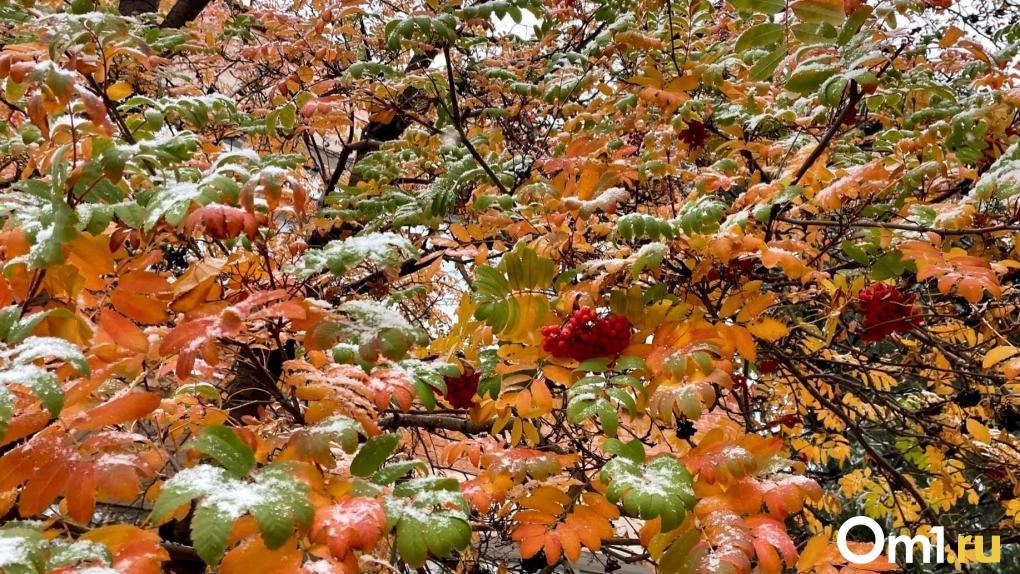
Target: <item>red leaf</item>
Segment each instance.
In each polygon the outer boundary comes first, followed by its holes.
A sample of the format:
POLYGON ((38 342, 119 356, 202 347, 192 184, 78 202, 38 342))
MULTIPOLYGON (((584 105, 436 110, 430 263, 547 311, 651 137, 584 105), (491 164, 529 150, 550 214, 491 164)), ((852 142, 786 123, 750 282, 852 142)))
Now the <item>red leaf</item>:
POLYGON ((316 512, 310 536, 315 540, 328 545, 333 556, 343 560, 353 548, 363 551, 371 550, 382 535, 387 521, 381 503, 374 498, 359 497, 348 499, 328 507, 321 508, 316 512))
POLYGON ((254 239, 258 230, 258 222, 252 214, 242 209, 223 205, 214 204, 202 207, 190 213, 184 221, 184 230, 190 234, 196 231, 203 231, 211 237, 218 239, 227 239, 236 237, 243 233, 250 239, 254 239))

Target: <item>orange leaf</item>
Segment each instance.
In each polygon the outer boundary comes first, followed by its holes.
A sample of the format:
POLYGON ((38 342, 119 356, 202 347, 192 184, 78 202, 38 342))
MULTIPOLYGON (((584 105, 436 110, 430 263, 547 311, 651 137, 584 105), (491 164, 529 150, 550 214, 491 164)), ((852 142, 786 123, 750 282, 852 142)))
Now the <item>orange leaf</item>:
POLYGON ((135 420, 144 416, 156 409, 160 404, 161 398, 159 394, 151 392, 132 392, 128 391, 117 395, 104 403, 84 413, 79 414, 70 425, 77 430, 98 430, 105 426, 123 423, 135 420))
POLYGON ((168 318, 165 309, 165 304, 142 294, 127 291, 122 288, 118 288, 113 291, 110 296, 112 304, 118 311, 140 323, 147 324, 155 324, 165 322, 168 318))
POLYGON ((96 490, 97 486, 94 468, 87 464, 78 464, 70 480, 66 500, 68 512, 72 519, 81 523, 88 523, 93 513, 96 500, 96 490))
POLYGON ((225 574, 274 574, 292 572, 298 569, 300 565, 302 554, 297 548, 296 541, 292 538, 279 548, 272 550, 268 549, 263 542, 261 537, 253 537, 229 552, 224 558, 220 566, 220 573, 225 574))
POLYGON ((161 546, 161 539, 158 534, 131 525, 117 524, 97 528, 83 535, 83 539, 103 544, 108 548, 113 556, 112 567, 123 574, 159 574, 162 570, 161 563, 169 559, 169 553, 161 546))
POLYGON ((148 349, 148 339, 143 331, 130 320, 112 310, 104 309, 100 315, 100 328, 117 344, 138 353, 146 353, 148 349))

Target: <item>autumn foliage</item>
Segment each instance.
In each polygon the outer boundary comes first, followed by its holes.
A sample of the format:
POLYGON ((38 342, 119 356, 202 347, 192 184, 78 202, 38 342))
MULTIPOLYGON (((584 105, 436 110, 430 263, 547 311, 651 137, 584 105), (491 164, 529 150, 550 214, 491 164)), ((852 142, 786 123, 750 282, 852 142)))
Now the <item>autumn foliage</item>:
POLYGON ((427 1, 22 0, 0 4, 0 570, 9 574, 561 572, 641 568, 665 574, 865 574, 910 569, 949 574, 958 564, 849 563, 834 544, 836 531, 850 516, 870 515, 890 533, 929 536, 941 525, 951 553, 959 535, 999 536, 1001 562, 965 566, 970 574, 1013 572, 1020 568, 1020 116, 1020 17, 1010 2, 811 0, 499 0, 427 1))

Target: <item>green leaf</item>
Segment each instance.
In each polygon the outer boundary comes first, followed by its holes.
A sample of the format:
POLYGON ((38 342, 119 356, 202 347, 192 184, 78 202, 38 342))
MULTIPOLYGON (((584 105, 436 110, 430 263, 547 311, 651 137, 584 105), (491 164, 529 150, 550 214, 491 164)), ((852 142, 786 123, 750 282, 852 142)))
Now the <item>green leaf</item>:
POLYGON ((575 400, 571 400, 568 404, 566 411, 567 419, 571 424, 579 424, 592 417, 595 413, 597 409, 597 401, 591 398, 580 398, 575 400))
POLYGON ((632 267, 631 274, 633 279, 637 279, 643 271, 647 269, 652 270, 657 269, 661 264, 668 252, 667 248, 663 243, 653 242, 642 246, 636 255, 634 263, 632 267))
POLYGON ((749 78, 755 81, 764 81, 770 79, 779 63, 787 56, 787 51, 785 47, 781 46, 758 59, 749 71, 749 78))
POLYGON ((334 415, 307 429, 307 434, 312 440, 323 439, 339 443, 344 451, 349 454, 355 452, 359 443, 359 436, 364 434, 363 426, 358 422, 343 415, 334 415))
POLYGON ((159 523, 166 515, 197 498, 211 493, 218 486, 230 487, 235 483, 241 484, 231 477, 224 469, 203 464, 194 467, 182 470, 164 484, 150 514, 150 522, 159 523))
POLYGON ((633 243, 645 238, 655 241, 674 238, 677 233, 673 223, 645 213, 628 213, 620 217, 617 221, 616 232, 618 236, 626 242, 633 243))
POLYGON ((428 467, 422 461, 414 460, 409 461, 403 461, 384 466, 374 473, 371 478, 372 482, 379 485, 388 485, 402 478, 415 469, 426 471, 428 467))
POLYGON ((70 364, 81 374, 87 374, 91 371, 84 356, 78 347, 64 339, 55 337, 33 337, 27 338, 12 351, 14 356, 12 363, 19 365, 26 365, 43 358, 52 357, 70 364))
POLYGON ((659 574, 689 574, 695 571, 699 563, 699 559, 703 557, 706 550, 694 551, 695 545, 701 540, 702 531, 698 529, 691 529, 675 539, 659 561, 659 574))
POLYGON ((718 200, 710 196, 703 196, 694 201, 685 203, 679 212, 677 219, 684 232, 688 235, 713 233, 719 229, 719 225, 725 213, 726 206, 718 200))
POLYGON ((825 23, 834 26, 841 26, 846 18, 842 2, 835 2, 827 0, 799 0, 792 5, 794 14, 803 22, 807 23, 818 24, 825 23))
POLYGON ((778 23, 766 22, 751 27, 744 31, 737 40, 735 45, 735 49, 738 53, 742 53, 752 48, 768 46, 778 43, 783 39, 784 31, 784 26, 778 23))
POLYGON ((862 265, 868 265, 870 262, 870 258, 865 250, 861 247, 848 240, 844 240, 841 244, 841 248, 844 253, 854 261, 862 265))
POLYGON ((869 276, 875 280, 884 280, 897 277, 903 274, 907 267, 902 260, 902 253, 898 251, 889 251, 878 257, 870 269, 869 276))
POLYGON ((5 434, 13 414, 13 410, 15 405, 15 398, 12 392, 4 385, 0 385, 0 440, 5 434))
POLYGON ((608 400, 602 399, 596 402, 596 407, 599 417, 599 421, 606 435, 610 437, 616 437, 619 426, 619 419, 616 410, 608 400))
POLYGON ((620 504, 627 514, 645 520, 660 517, 664 532, 676 527, 696 502, 692 484, 692 476, 681 463, 670 455, 661 455, 642 465, 631 458, 617 457, 607 463, 600 472, 600 479, 607 484, 606 496, 610 501, 620 504))
POLYGON ((614 366, 615 370, 623 372, 636 370, 643 371, 647 371, 647 366, 645 361, 642 357, 634 356, 622 356, 617 359, 614 366))
POLYGON ((10 305, 0 310, 0 340, 11 342, 8 337, 12 328, 17 323, 21 313, 21 305, 10 305))
POLYGON ((232 429, 221 425, 214 425, 203 428, 199 436, 190 446, 196 450, 212 458, 234 475, 240 477, 247 475, 255 467, 255 460, 253 451, 246 443, 242 441, 232 429))
POLYGON ((833 67, 817 63, 812 63, 799 66, 791 75, 787 82, 786 89, 805 95, 815 91, 823 82, 838 71, 833 67))
POLYGON ((429 553, 440 558, 445 557, 453 551, 465 548, 470 544, 471 530, 466 514, 467 504, 460 492, 457 480, 445 477, 427 477, 411 480, 398 484, 394 489, 394 497, 387 498, 385 503, 388 520, 396 527, 396 548, 402 559, 413 568, 421 567, 428 558, 429 553))
POLYGON ((288 540, 293 530, 293 517, 288 512, 282 512, 275 504, 261 504, 251 508, 251 513, 255 518, 264 541, 268 549, 276 549, 288 540))
POLYGON ((394 433, 389 433, 374 437, 364 444, 351 463, 351 473, 356 476, 367 477, 373 474, 386 460, 399 444, 400 436, 394 433))
POLYGON ((428 548, 424 537, 425 526, 422 522, 412 517, 404 517, 398 524, 396 532, 396 548, 402 559, 412 568, 419 568, 424 565, 427 559, 428 548))
POLYGON ((857 33, 861 28, 873 11, 871 7, 866 4, 862 4, 847 19, 839 33, 837 40, 840 45, 847 45, 850 41, 857 33))
POLYGON ((621 388, 606 388, 606 394, 615 399, 621 404, 625 406, 628 410, 628 413, 633 417, 637 415, 637 404, 633 396, 621 388))
POLYGON ((773 14, 784 11, 786 7, 786 0, 729 0, 731 4, 739 10, 747 12, 751 12, 769 14, 773 14))
POLYGON ((4 556, 3 567, 4 574, 38 574, 45 570, 40 567, 46 562, 43 553, 48 546, 48 542, 44 540, 38 527, 31 527, 26 523, 19 523, 26 526, 16 526, 19 521, 10 521, 5 524, 3 529, 0 529, 0 544, 5 548, 14 548, 20 550, 19 552, 12 552, 4 556))
POLYGON ((297 525, 309 526, 314 514, 314 509, 307 497, 307 486, 293 476, 291 464, 284 462, 271 465, 260 472, 255 478, 254 493, 262 501, 251 507, 251 513, 255 518, 267 547, 271 549, 278 548, 289 538, 297 525))
POLYGON ((403 237, 391 232, 371 233, 328 242, 322 249, 313 249, 305 253, 297 264, 288 268, 288 272, 293 273, 300 279, 306 279, 315 275, 326 269, 338 277, 343 277, 352 269, 366 261, 378 267, 393 270, 398 269, 407 259, 418 256, 418 251, 410 241, 403 237))
POLYGON ((439 557, 447 557, 454 549, 463 549, 470 543, 471 531, 470 525, 464 517, 447 511, 439 511, 430 515, 424 526, 423 537, 426 541, 430 554, 439 557))
POLYGON ((605 358, 593 358, 584 361, 573 370, 576 372, 588 372, 599 373, 609 371, 609 360, 605 358))
POLYGON ((645 459, 645 450, 644 446, 639 439, 635 439, 625 442, 615 438, 606 441, 604 447, 606 452, 620 456, 639 464, 643 463, 645 459))
POLYGON ((236 517, 216 506, 200 506, 194 513, 191 523, 191 538, 196 552, 203 561, 210 565, 217 565, 225 552, 236 517))
POLYGON ((112 561, 112 556, 108 548, 103 544, 86 540, 79 540, 69 544, 56 546, 51 553, 47 563, 47 570, 55 569, 65 566, 85 562, 96 562, 109 565, 112 561))

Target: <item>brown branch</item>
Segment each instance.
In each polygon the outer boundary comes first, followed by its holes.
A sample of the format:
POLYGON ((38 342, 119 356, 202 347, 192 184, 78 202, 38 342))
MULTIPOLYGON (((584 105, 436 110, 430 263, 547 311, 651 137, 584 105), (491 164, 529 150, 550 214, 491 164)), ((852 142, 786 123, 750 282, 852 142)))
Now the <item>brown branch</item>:
POLYGON ((167 15, 160 25, 161 28, 170 29, 181 28, 199 16, 199 15, 210 2, 210 0, 178 0, 167 15))
POLYGON ((1005 224, 980 228, 968 228, 952 229, 931 227, 909 224, 900 224, 888 222, 881 222, 867 221, 846 223, 828 220, 805 220, 789 218, 780 216, 776 220, 787 224, 806 226, 843 227, 866 228, 876 228, 920 232, 931 232, 943 235, 978 235, 1006 231, 1020 231, 1020 225, 1011 225, 1005 224))
POLYGON ((801 371, 792 360, 788 359, 782 352, 770 346, 773 351, 771 355, 781 364, 800 382, 802 387, 825 408, 834 414, 845 424, 857 441, 886 477, 890 481, 908 492, 915 500, 922 512, 936 526, 941 524, 937 516, 927 502, 922 494, 913 483, 897 470, 871 445, 863 431, 841 408, 819 392, 811 383, 808 376, 801 371))
POLYGON ((443 50, 449 87, 451 103, 451 115, 453 120, 454 126, 458 133, 462 142, 467 148, 469 152, 475 160, 499 189, 503 195, 509 195, 510 193, 471 142, 466 133, 462 125, 454 78, 451 58, 449 48, 445 45, 443 50))
MULTIPOLYGON (((832 124, 809 156, 797 171, 792 185, 796 185, 808 171, 825 150, 853 109, 858 105, 865 95, 864 91, 859 88, 856 82, 851 82, 851 93, 848 101, 837 115, 832 124)), ((904 43, 894 53, 877 73, 875 77, 880 78, 892 63, 906 48, 908 44, 904 43)))
POLYGON ((406 414, 393 413, 380 419, 378 425, 381 429, 393 430, 399 428, 422 428, 428 430, 447 430, 459 432, 468 435, 481 433, 491 429, 490 425, 473 423, 469 418, 442 414, 426 414, 422 413, 406 414))
MULTIPOLYGON (((827 131, 797 171, 791 185, 796 185, 822 155, 840 129, 846 119, 861 101, 865 94, 855 81, 850 81, 850 98, 837 114, 827 131)), ((773 225, 776 219, 791 206, 792 202, 786 202, 782 204, 777 204, 772 207, 766 231, 766 241, 771 239, 773 232, 773 225)), ((880 78, 907 46, 904 42, 893 54, 876 74, 876 78, 880 78)))

